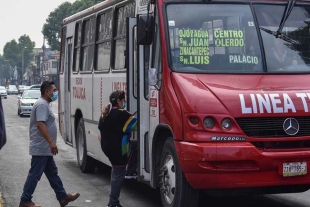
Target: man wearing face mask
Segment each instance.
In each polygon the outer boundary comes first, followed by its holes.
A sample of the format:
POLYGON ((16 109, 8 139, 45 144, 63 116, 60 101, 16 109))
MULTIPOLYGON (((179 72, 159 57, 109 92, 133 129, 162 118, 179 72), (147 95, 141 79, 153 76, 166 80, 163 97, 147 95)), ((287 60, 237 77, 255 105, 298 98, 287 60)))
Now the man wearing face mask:
POLYGON ((111 182, 111 187, 110 198, 109 202, 108 207, 122 207, 120 204, 119 199, 121 188, 122 183, 125 178, 129 179, 136 178, 137 160, 137 151, 136 142, 130 140, 131 132, 135 131, 137 127, 137 120, 134 116, 124 109, 126 108, 125 92, 117 90, 117 91, 112 92, 109 98, 110 102, 105 108, 102 113, 99 122, 98 129, 100 130, 101 138, 101 147, 106 156, 108 157, 112 165, 111 182))
POLYGON ((58 149, 56 145, 57 139, 57 130, 54 113, 50 107, 49 103, 56 100, 58 96, 58 92, 54 83, 55 82, 44 81, 41 86, 41 98, 34 104, 30 118, 30 126, 29 130, 30 140, 29 152, 32 157, 31 162, 31 168, 29 171, 27 179, 24 186, 19 207, 41 207, 32 203, 32 197, 38 182, 41 178, 42 174, 44 173, 48 179, 56 195, 56 197, 62 207, 75 200, 79 197, 80 193, 67 194, 64 188, 61 180, 58 175, 58 171, 54 160, 53 155, 58 154, 58 149))

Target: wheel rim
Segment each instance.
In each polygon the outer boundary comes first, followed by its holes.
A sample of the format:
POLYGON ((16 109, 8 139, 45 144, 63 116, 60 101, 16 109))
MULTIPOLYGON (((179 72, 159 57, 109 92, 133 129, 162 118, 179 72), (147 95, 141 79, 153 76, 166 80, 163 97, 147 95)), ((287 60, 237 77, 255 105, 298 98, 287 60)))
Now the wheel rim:
POLYGON ((176 187, 176 183, 175 166, 174 161, 171 155, 167 155, 164 161, 164 165, 161 170, 161 175, 160 173, 161 180, 160 185, 161 183, 161 190, 165 199, 168 204, 172 204, 172 203, 174 199, 176 187))
POLYGON ((78 146, 79 154, 78 152, 79 158, 78 156, 79 162, 81 165, 83 160, 84 154, 84 142, 83 131, 81 127, 79 127, 78 130, 78 146))

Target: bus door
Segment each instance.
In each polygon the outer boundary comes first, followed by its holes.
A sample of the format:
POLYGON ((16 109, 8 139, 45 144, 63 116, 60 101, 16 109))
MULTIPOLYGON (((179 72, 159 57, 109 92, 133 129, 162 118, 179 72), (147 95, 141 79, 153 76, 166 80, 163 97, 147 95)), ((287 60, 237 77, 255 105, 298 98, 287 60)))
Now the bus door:
POLYGON ((65 142, 69 144, 72 144, 72 135, 71 131, 70 118, 71 113, 70 109, 71 103, 70 97, 71 99, 71 66, 72 66, 71 62, 72 46, 73 45, 72 36, 71 38, 67 38, 66 49, 65 61, 64 80, 65 82, 64 87, 64 97, 63 95, 64 101, 64 122, 65 142))
POLYGON ((144 182, 150 182, 150 162, 148 138, 149 124, 149 107, 148 94, 149 92, 148 83, 145 79, 144 73, 145 63, 145 50, 144 46, 140 46, 136 44, 136 26, 137 22, 136 18, 127 18, 127 46, 126 55, 128 66, 127 70, 128 92, 132 96, 128 96, 129 102, 129 110, 133 110, 136 109, 136 113, 134 113, 138 120, 138 130, 136 134, 138 145, 138 180, 144 182), (136 99, 136 102, 129 100, 132 98, 136 99), (131 104, 136 104, 132 106, 131 104))

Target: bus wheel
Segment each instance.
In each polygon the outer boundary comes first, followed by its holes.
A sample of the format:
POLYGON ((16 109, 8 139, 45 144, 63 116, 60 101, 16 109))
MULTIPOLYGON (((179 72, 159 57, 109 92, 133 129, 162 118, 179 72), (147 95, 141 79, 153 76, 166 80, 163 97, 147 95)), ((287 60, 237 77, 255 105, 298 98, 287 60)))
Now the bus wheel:
POLYGON ((84 122, 82 118, 81 118, 78 124, 76 135, 76 139, 77 157, 78 163, 80 168, 83 173, 92 172, 94 172, 96 166, 95 164, 95 160, 91 157, 87 155, 87 154, 86 135, 85 130, 84 122))
POLYGON ((199 198, 199 191, 192 188, 188 183, 181 169, 176 152, 173 139, 172 138, 168 138, 165 144, 161 155, 160 164, 161 169, 159 174, 160 194, 161 200, 164 207, 194 207, 198 206, 199 198))

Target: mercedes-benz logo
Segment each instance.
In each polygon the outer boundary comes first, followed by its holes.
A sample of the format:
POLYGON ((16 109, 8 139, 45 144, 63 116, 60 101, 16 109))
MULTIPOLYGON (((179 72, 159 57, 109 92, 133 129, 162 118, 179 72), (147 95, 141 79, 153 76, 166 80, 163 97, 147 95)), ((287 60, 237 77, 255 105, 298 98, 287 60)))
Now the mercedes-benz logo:
POLYGON ((284 121, 283 126, 283 128, 286 134, 291 135, 296 135, 298 133, 299 129, 299 124, 297 120, 293 118, 288 118, 284 121))

